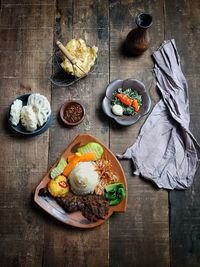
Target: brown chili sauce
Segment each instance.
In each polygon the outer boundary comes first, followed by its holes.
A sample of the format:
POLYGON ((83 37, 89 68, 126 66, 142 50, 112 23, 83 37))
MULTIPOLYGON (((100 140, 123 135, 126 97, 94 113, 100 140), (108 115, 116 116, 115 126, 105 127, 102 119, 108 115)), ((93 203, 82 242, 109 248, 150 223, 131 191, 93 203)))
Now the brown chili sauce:
POLYGON ((82 119, 83 115, 83 110, 80 104, 76 103, 71 103, 65 107, 64 111, 63 116, 66 121, 70 123, 76 123, 82 119))

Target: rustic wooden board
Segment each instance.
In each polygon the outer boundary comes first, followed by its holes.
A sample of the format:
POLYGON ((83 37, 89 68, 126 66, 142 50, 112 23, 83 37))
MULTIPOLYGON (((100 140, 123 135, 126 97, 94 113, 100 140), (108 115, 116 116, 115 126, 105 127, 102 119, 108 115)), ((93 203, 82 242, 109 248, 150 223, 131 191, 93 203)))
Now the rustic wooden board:
MULTIPOLYGON (((198 0, 190 1, 179 1, 166 1, 165 7, 166 19, 166 38, 175 38, 178 51, 180 55, 182 69, 186 77, 189 88, 190 109, 191 119, 190 128, 196 138, 200 143, 200 138, 199 134, 200 130, 200 119, 199 115, 200 111, 200 95, 199 86, 200 82, 199 73, 200 69, 199 54, 199 46, 200 38, 199 34, 200 16, 200 3, 198 0)), ((171 253, 171 265, 174 267, 197 267, 200 263, 200 213, 199 209, 200 205, 200 171, 199 169, 195 176, 193 185, 189 190, 183 191, 174 191, 170 193, 170 207, 171 212, 170 217, 171 253)))
MULTIPOLYGON (((101 140, 105 145, 109 145, 109 130, 108 123, 103 121, 104 119, 101 114, 101 100, 104 89, 108 81, 109 64, 108 51, 108 46, 109 42, 108 35, 108 18, 107 1, 102 1, 98 3, 94 1, 63 1, 59 0, 57 5, 54 34, 64 43, 70 41, 72 37, 85 39, 88 44, 99 46, 99 61, 95 72, 69 87, 62 87, 52 86, 52 107, 54 116, 52 128, 50 130, 50 154, 49 161, 50 165, 55 161, 77 134, 82 133, 91 134, 101 140), (63 126, 58 119, 59 110, 63 102, 71 99, 81 100, 86 109, 86 117, 82 123, 76 127, 70 128, 63 126), (101 25, 99 21, 103 14, 105 22, 101 25)), ((108 266, 109 250, 109 245, 108 241, 109 237, 109 221, 99 227, 89 230, 82 230, 65 225, 49 217, 49 221, 46 225, 45 230, 45 238, 44 257, 43 262, 44 266, 93 266, 95 267, 108 266)))
POLYGON ((1 230, 0 239, 0 266, 42 266, 43 240, 44 240, 43 227, 43 221, 42 217, 38 216, 38 210, 33 206, 32 199, 32 194, 36 186, 47 169, 48 159, 48 150, 49 134, 46 132, 40 136, 25 139, 17 136, 8 129, 8 124, 5 116, 10 104, 16 96, 28 92, 39 92, 46 95, 50 101, 50 85, 44 75, 44 70, 45 62, 51 52, 52 47, 51 45, 53 30, 50 18, 53 18, 53 9, 50 9, 44 4, 48 1, 43 1, 43 5, 32 6, 34 1, 29 1, 26 5, 14 4, 10 5, 1 0, 0 39, 0 55, 1 61, 0 66, 0 92, 1 96, 0 105, 0 114, 3 122, 0 127, 1 149, 3 152, 0 158, 0 184, 1 188, 0 205, 0 224, 1 230))
MULTIPOLYGON (((102 113, 101 103, 107 83, 115 79, 123 79, 132 77, 143 81, 147 88, 151 87, 152 107, 159 99, 151 73, 153 66, 151 55, 164 39, 175 38, 181 59, 182 67, 189 85, 191 123, 190 128, 199 142, 200 120, 199 116, 200 96, 199 86, 200 82, 199 44, 200 4, 198 0, 189 1, 179 0, 146 1, 114 0, 110 1, 50 0, 2 0, 0 4, 0 115, 2 119, 0 126, 1 149, 3 153, 0 159, 0 267, 26 266, 109 267, 126 266, 147 267, 168 267, 198 267, 200 260, 200 215, 199 211, 200 201, 200 170, 196 174, 193 186, 187 191, 175 191, 170 193, 168 202, 168 191, 156 189, 150 182, 132 174, 133 167, 130 161, 121 161, 128 180, 128 207, 125 213, 115 214, 100 227, 88 230, 79 229, 67 226, 51 217, 33 203, 32 194, 46 172, 77 134, 84 133, 94 135, 115 153, 123 153, 126 148, 134 143, 147 115, 135 125, 127 127, 119 126, 102 113), (55 48, 52 37, 55 36, 65 43, 72 38, 83 38, 91 45, 96 44, 99 48, 99 59, 95 72, 70 87, 58 87, 50 84, 45 71, 46 63, 55 48), (7 127, 6 114, 9 104, 16 96, 28 92, 39 92, 51 99, 53 120, 51 129, 40 136, 25 139, 17 136, 7 127), (143 10, 153 15, 153 25, 150 31, 152 39, 150 48, 141 57, 131 58, 124 55, 122 48, 126 35, 135 25, 135 15, 143 10), (68 129, 60 123, 58 114, 62 103, 71 99, 81 100, 86 109, 86 116, 82 124, 68 129)), ((51 71, 51 63, 47 69, 51 71)))
MULTIPOLYGON (((124 214, 118 214, 110 219, 110 266, 158 266, 160 267, 169 266, 169 237, 168 214, 168 193, 162 190, 158 190, 150 183, 137 176, 133 175, 133 167, 130 161, 121 161, 128 179, 129 196, 128 199, 128 211, 124 214)), ((118 79, 135 78, 142 81, 148 89, 152 80, 151 72, 153 67, 153 63, 151 59, 151 54, 159 45, 163 40, 164 24, 163 15, 160 11, 163 7, 163 1, 153 2, 147 4, 136 1, 133 2, 129 1, 113 1, 110 6, 110 80, 118 79), (136 58, 126 57, 122 49, 123 43, 128 33, 135 25, 134 21, 136 15, 143 11, 153 14, 153 25, 150 32, 152 40, 150 49, 141 56, 136 58)), ((116 153, 122 154, 126 148, 134 143, 145 118, 134 125, 127 127, 120 126, 111 121, 110 138, 111 149, 116 153)), ((151 94, 154 105, 158 98, 154 83, 151 89, 151 94)))

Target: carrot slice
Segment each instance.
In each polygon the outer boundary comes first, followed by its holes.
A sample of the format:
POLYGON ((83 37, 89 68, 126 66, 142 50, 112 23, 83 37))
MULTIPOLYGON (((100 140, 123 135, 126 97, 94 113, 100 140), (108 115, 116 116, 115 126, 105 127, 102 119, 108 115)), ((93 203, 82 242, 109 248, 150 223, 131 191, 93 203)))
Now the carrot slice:
POLYGON ((74 159, 74 158, 78 156, 78 157, 81 156, 81 153, 75 152, 77 153, 74 153, 69 156, 68 155, 67 161, 68 163, 74 159))
POLYGON ((65 168, 63 172, 64 175, 67 176, 69 175, 73 168, 75 168, 79 161, 80 161, 78 157, 73 159, 72 159, 65 168))
POLYGON ((87 152, 89 153, 82 154, 80 157, 80 161, 94 161, 98 158, 96 158, 96 153, 94 152, 87 152))
POLYGON ((63 171, 63 174, 66 176, 68 176, 70 173, 76 166, 80 161, 95 161, 96 159, 96 153, 94 152, 90 152, 83 154, 77 153, 73 154, 68 157, 68 164, 63 171))
POLYGON ((137 112, 139 111, 139 105, 137 99, 133 99, 133 103, 132 104, 136 113, 137 112))

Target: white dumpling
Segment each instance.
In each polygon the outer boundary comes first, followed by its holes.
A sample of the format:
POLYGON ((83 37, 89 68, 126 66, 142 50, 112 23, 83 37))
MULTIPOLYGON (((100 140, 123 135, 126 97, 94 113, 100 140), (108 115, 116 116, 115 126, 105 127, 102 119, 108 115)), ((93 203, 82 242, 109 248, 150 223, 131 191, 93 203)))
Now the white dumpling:
POLYGON ((17 126, 20 120, 20 114, 23 104, 23 102, 21 100, 17 99, 16 99, 11 106, 10 113, 10 120, 13 125, 17 126))
POLYGON ((36 114, 38 126, 41 126, 47 121, 48 117, 44 111, 40 110, 41 111, 36 113, 36 114))
POLYGON ((37 121, 38 126, 42 126, 47 120, 49 116, 51 113, 51 109, 50 104, 47 98, 44 96, 38 93, 34 93, 29 96, 27 104, 28 105, 32 106, 32 108, 36 115, 37 121))
POLYGON ((26 130, 31 132, 37 129, 37 120, 35 112, 33 110, 32 106, 23 106, 23 108, 21 110, 20 116, 21 120, 21 124, 25 127, 26 130))
POLYGON ((40 111, 43 111, 48 116, 51 112, 50 104, 48 100, 45 96, 38 93, 34 93, 30 95, 28 99, 27 105, 31 105, 33 109, 36 113, 40 111))

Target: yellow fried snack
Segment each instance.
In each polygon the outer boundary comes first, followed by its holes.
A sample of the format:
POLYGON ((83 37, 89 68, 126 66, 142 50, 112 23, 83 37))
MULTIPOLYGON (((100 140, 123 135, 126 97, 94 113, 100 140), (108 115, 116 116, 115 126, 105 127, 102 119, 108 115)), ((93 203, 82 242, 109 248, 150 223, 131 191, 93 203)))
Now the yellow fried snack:
POLYGON ((66 48, 71 55, 75 58, 76 65, 72 65, 72 63, 66 58, 63 59, 65 60, 61 63, 61 67, 68 73, 74 76, 79 77, 85 76, 91 69, 94 64, 97 57, 98 48, 96 46, 90 47, 87 46, 84 40, 80 39, 72 39, 71 41, 67 43, 66 48), (77 64, 80 68, 76 67, 77 64))
POLYGON ((54 179, 50 180, 50 182, 48 184, 48 190, 51 195, 55 197, 65 197, 69 191, 69 186, 67 182, 67 178, 65 176, 61 175, 58 176, 54 179))

